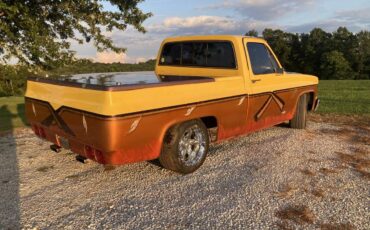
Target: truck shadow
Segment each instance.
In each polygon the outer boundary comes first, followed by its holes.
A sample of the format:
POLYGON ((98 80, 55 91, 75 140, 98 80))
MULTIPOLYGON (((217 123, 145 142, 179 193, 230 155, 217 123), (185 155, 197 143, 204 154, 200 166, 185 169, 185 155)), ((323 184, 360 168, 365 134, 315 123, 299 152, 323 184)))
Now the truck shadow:
MULTIPOLYGON (((0 204, 0 229, 20 229, 20 203, 19 186, 20 182, 19 177, 19 171, 17 153, 17 146, 14 135, 13 131, 0 136, 0 204)), ((0 113, 2 117, 2 121, 6 126, 11 126, 11 130, 13 130, 11 118, 16 115, 11 113, 6 105, 0 106, 0 113)))
POLYGON ((29 125, 25 115, 25 105, 23 102, 22 104, 18 104, 17 107, 17 113, 19 117, 24 125, 24 126, 28 126, 29 125))
POLYGON ((289 122, 286 122, 276 125, 276 127, 286 128, 290 128, 290 126, 289 122))
POLYGON ((153 159, 155 160, 146 161, 149 163, 160 168, 164 168, 163 167, 160 162, 159 159, 153 159))

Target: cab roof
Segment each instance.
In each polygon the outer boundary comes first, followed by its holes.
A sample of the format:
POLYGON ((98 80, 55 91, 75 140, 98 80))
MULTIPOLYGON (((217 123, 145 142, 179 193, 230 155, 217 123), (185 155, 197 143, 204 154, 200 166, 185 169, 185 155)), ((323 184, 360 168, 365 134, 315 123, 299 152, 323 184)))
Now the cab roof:
POLYGON ((214 41, 221 40, 231 40, 229 41, 235 40, 233 41, 238 40, 247 39, 251 41, 257 41, 262 42, 266 41, 262 38, 246 36, 238 35, 194 35, 190 36, 182 36, 170 37, 165 39, 164 42, 170 42, 189 41, 205 41, 216 40, 214 41))

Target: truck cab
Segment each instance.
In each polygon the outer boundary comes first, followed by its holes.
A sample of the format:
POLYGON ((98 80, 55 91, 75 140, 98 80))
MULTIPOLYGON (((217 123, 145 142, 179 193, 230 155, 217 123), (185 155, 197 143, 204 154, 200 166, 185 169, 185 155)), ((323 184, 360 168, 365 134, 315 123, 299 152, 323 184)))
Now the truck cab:
MULTIPOLYGON (((318 78, 314 76, 286 72, 283 68, 278 59, 270 47, 264 39, 252 37, 234 36, 224 36, 193 36, 170 38, 165 40, 161 47, 161 51, 157 58, 156 72, 157 76, 174 75, 179 76, 183 75, 209 77, 211 76, 217 82, 222 82, 223 85, 232 91, 234 95, 247 95, 245 103, 248 103, 246 113, 249 113, 247 130, 251 131, 270 126, 278 120, 290 118, 294 112, 291 108, 287 109, 287 104, 291 99, 282 99, 278 95, 288 95, 285 91, 297 91, 301 88, 318 84, 318 78), (266 102, 265 109, 258 114, 255 109, 262 106, 256 106, 256 100, 259 103, 266 102), (267 109, 272 102, 272 109, 267 109), (279 109, 274 108, 278 105, 279 109)), ((314 107, 317 103, 317 88, 314 87, 307 96, 309 110, 314 110, 314 107)), ((209 88, 209 93, 215 90, 215 94, 219 94, 221 90, 209 88)), ((298 96, 293 96, 294 100, 298 100, 298 96)))

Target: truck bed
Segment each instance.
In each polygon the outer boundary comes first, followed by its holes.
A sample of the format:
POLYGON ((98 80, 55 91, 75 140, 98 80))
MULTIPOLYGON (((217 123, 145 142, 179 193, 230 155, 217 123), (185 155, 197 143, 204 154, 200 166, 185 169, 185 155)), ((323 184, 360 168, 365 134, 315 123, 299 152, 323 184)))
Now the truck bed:
POLYGON ((233 76, 213 78, 209 77, 185 76, 161 75, 157 77, 154 72, 138 72, 134 73, 92 74, 78 75, 56 79, 50 78, 29 78, 27 84, 26 98, 45 102, 51 105, 55 111, 62 107, 66 107, 105 116, 120 116, 126 114, 138 113, 177 106, 235 96, 245 94, 244 83, 242 76, 233 76))

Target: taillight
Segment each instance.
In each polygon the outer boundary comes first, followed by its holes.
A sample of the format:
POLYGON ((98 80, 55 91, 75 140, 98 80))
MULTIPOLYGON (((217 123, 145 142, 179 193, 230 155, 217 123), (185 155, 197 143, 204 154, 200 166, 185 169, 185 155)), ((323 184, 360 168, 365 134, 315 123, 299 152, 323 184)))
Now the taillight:
POLYGON ((94 159, 94 150, 93 148, 89 146, 85 146, 85 151, 86 157, 90 159, 94 159))
POLYGON ((39 128, 40 137, 46 139, 46 134, 44 128, 40 127, 39 128))
POLYGON ((43 127, 37 126, 38 125, 33 125, 33 129, 35 133, 38 137, 46 139, 46 133, 43 127))
POLYGON ((104 156, 102 152, 98 150, 95 150, 95 157, 96 161, 102 164, 106 163, 105 162, 104 156))
POLYGON ((102 151, 95 149, 89 146, 85 146, 85 156, 90 159, 97 161, 99 163, 104 164, 105 162, 104 155, 102 151))
POLYGON ((40 136, 40 133, 39 128, 35 125, 34 124, 33 129, 34 131, 37 136, 40 136))

